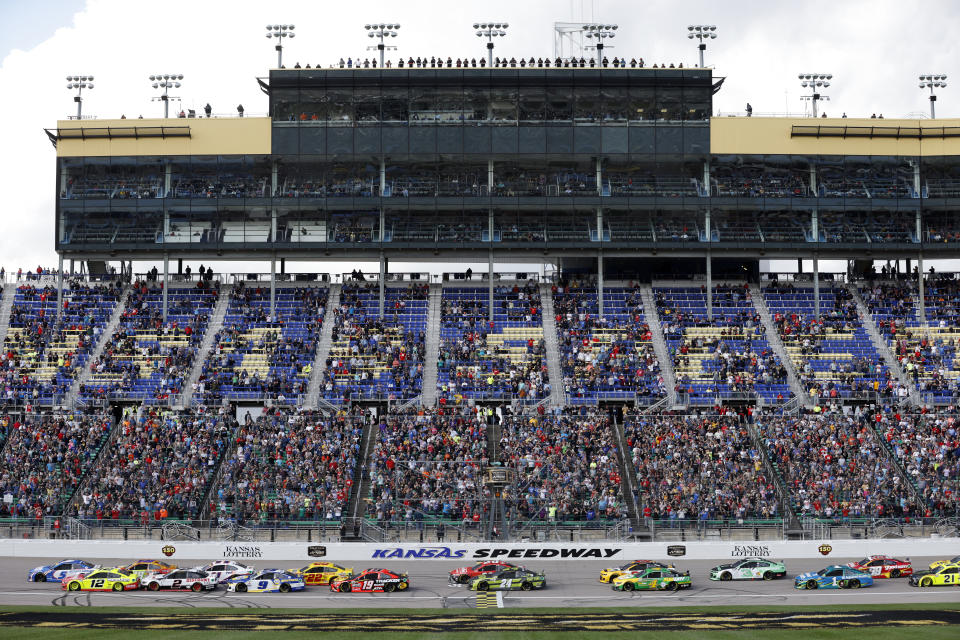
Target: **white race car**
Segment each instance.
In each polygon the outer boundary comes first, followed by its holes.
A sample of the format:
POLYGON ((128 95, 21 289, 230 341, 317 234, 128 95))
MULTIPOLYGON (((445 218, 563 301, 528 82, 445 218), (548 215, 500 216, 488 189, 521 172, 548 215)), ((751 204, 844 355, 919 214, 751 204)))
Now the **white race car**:
POLYGON ((178 569, 169 573, 157 574, 148 574, 140 581, 143 587, 153 591, 164 589, 181 590, 190 590, 196 592, 216 589, 217 581, 210 575, 198 569, 178 569))
POLYGON ((253 573, 257 571, 255 567, 246 565, 233 561, 216 561, 204 566, 193 569, 196 571, 203 571, 210 575, 218 584, 222 584, 235 577, 241 575, 253 573))

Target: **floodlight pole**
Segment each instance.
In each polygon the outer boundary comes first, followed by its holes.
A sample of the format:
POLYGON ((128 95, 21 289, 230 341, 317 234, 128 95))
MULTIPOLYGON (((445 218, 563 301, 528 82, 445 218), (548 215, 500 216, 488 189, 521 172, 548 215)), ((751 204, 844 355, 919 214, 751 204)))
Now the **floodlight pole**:
POLYGON ((938 74, 934 75, 923 75, 919 76, 919 86, 921 89, 930 88, 930 118, 935 120, 935 105, 937 98, 934 92, 935 88, 947 86, 946 82, 947 76, 944 74, 938 74))
POLYGON ((283 38, 293 38, 296 34, 294 33, 295 25, 291 24, 275 24, 266 26, 266 38, 277 38, 277 43, 275 47, 278 56, 277 69, 282 68, 282 52, 283 48, 282 41, 283 38))
POLYGON ((500 23, 492 22, 487 22, 483 23, 474 23, 475 35, 482 38, 487 37, 487 42, 486 46, 488 51, 488 66, 493 68, 493 54, 494 46, 493 37, 504 37, 509 24, 505 22, 500 23))
POLYGON ((698 50, 699 52, 699 68, 705 68, 704 53, 706 49, 706 40, 711 39, 716 39, 716 25, 688 25, 688 38, 699 40, 698 50))
POLYGON ((94 88, 93 82, 94 76, 81 76, 67 76, 67 89, 77 89, 77 93, 74 97, 77 107, 77 120, 82 120, 82 92, 83 88, 90 89, 94 88))
MULTIPOLYGON (((401 25, 397 23, 377 23, 375 24, 367 24, 363 26, 367 32, 368 37, 373 38, 378 38, 379 41, 376 47, 379 52, 380 66, 383 69, 385 61, 385 51, 387 47, 384 41, 386 37, 397 37, 397 30, 401 25)), ((393 50, 397 47, 391 47, 393 50)))

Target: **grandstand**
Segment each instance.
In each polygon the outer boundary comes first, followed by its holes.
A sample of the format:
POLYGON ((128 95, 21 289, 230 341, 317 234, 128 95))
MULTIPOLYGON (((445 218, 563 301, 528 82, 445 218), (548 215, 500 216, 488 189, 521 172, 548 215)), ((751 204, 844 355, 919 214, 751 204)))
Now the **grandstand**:
POLYGON ((629 536, 655 540, 800 538, 950 531, 960 516, 960 443, 957 436, 959 279, 925 269, 923 261, 956 253, 956 122, 709 117, 720 82, 709 69, 586 66, 433 68, 412 63, 402 68, 273 69, 260 83, 269 100, 267 118, 60 121, 49 133, 57 152, 56 250, 73 275, 9 279, 0 295, 1 525, 37 529, 60 517, 85 534, 157 537, 172 524, 193 535, 205 528, 239 539, 335 535, 341 539, 421 540, 448 527, 458 540, 629 536), (270 262, 270 274, 213 272, 226 260, 270 262), (791 273, 769 271, 769 260, 801 261, 791 273), (846 260, 844 272, 820 273, 825 260, 846 260), (162 264, 149 273, 134 274, 132 260, 162 264), (332 273, 331 263, 357 264, 351 274, 332 273), (287 273, 293 261, 318 265, 303 273, 287 273), (211 267, 197 276, 181 266, 199 261, 211 267), (904 273, 883 267, 907 260, 904 273))

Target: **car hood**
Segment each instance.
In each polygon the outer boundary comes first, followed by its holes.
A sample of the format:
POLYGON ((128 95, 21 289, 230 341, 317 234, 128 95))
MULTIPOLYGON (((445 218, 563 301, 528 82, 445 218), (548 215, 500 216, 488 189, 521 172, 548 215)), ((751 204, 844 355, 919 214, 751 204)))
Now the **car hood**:
POLYGON ((817 572, 807 572, 796 576, 795 580, 800 581, 805 581, 811 579, 815 579, 820 577, 817 572))
POLYGON ((912 575, 914 577, 919 577, 936 574, 936 572, 932 570, 923 570, 919 571, 915 571, 912 575))
POLYGON ((735 568, 737 566, 736 565, 732 563, 727 563, 729 564, 722 564, 715 567, 714 566, 714 570, 719 570, 735 568))

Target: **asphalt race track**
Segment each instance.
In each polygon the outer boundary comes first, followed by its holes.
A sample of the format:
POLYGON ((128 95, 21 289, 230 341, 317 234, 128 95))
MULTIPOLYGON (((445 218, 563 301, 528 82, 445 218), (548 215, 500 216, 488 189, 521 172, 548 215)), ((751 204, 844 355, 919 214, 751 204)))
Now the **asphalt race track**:
MULTIPOLYGON (((447 573, 452 569, 469 563, 461 560, 384 561, 379 565, 372 561, 365 566, 354 563, 355 570, 379 566, 409 573, 411 586, 407 592, 387 594, 334 594, 326 587, 308 587, 306 592, 282 594, 227 593, 223 587, 209 593, 173 592, 65 592, 58 583, 32 583, 27 580, 28 571, 34 567, 57 561, 62 558, 4 558, 0 564, 0 607, 12 605, 52 605, 68 607, 110 606, 157 606, 187 608, 216 607, 249 608, 314 608, 395 607, 399 609, 424 608, 488 608, 545 607, 652 606, 763 605, 880 604, 957 603, 960 599, 960 587, 937 587, 925 589, 910 587, 905 578, 876 580, 873 587, 856 590, 798 590, 793 588, 793 577, 801 572, 820 569, 829 564, 840 564, 860 558, 832 558, 787 561, 788 578, 771 581, 711 582, 708 577, 709 569, 721 561, 674 561, 678 569, 689 570, 693 580, 692 588, 677 592, 617 592, 597 580, 600 569, 626 562, 629 558, 611 561, 530 561, 526 566, 546 573, 547 587, 540 591, 479 594, 448 583, 447 573)), ((935 557, 913 557, 914 570, 924 570, 935 557)), ((102 566, 126 564, 137 558, 119 558, 99 561, 102 566)), ((252 562, 261 569, 265 564, 252 562)))

